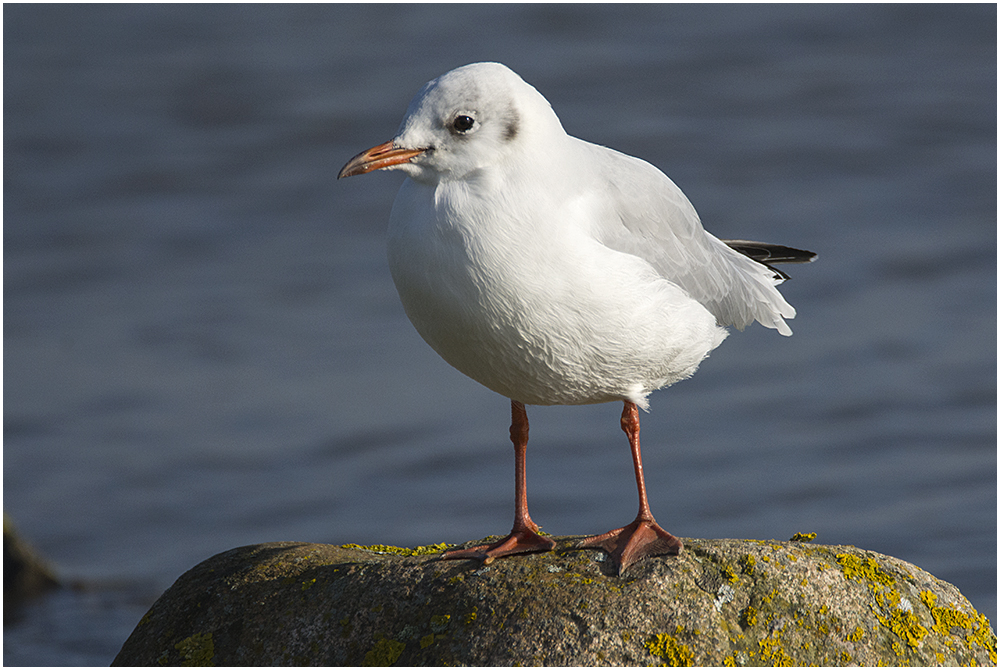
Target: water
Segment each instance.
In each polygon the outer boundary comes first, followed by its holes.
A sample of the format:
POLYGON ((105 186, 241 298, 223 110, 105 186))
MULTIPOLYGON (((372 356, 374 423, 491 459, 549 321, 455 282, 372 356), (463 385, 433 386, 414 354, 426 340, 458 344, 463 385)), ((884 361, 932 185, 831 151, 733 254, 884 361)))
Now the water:
MULTIPOLYGON (((424 81, 476 59, 505 61, 550 99, 569 132, 650 160, 674 177, 718 236, 759 238, 818 251, 818 263, 793 268, 783 292, 799 310, 790 340, 758 326, 733 334, 692 379, 655 395, 643 423, 645 467, 653 510, 666 528, 681 536, 789 539, 795 532, 818 532, 818 542, 851 544, 903 558, 956 585, 994 622, 996 615, 996 7, 990 6, 122 6, 5 6, 4 509, 65 577, 85 586, 42 600, 4 633, 6 665, 108 664, 153 598, 193 564, 234 546, 279 540, 410 545, 462 541, 508 530, 512 513, 512 453, 506 435, 509 404, 448 367, 415 335, 398 302, 384 259, 385 225, 400 175, 376 174, 337 183, 334 175, 352 154, 392 137, 409 100, 424 81)), ((601 532, 631 520, 637 500, 616 405, 530 409, 529 489, 532 517, 556 534, 601 532)))

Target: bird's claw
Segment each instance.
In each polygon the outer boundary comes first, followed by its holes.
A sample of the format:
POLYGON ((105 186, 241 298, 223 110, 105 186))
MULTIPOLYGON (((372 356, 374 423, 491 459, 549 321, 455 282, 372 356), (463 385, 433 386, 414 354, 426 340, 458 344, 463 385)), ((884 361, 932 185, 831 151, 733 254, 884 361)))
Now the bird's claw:
POLYGON ((556 544, 554 540, 542 536, 532 530, 525 529, 513 531, 507 536, 492 544, 480 545, 464 549, 455 549, 444 552, 441 556, 441 560, 467 559, 481 560, 484 565, 488 565, 498 558, 505 556, 524 553, 545 552, 550 551, 555 548, 556 544))
POLYGON ((630 524, 603 534, 586 538, 578 543, 576 548, 583 549, 592 548, 601 549, 607 552, 619 575, 632 565, 643 558, 661 555, 679 555, 684 543, 679 539, 661 528, 654 520, 638 518, 630 524))

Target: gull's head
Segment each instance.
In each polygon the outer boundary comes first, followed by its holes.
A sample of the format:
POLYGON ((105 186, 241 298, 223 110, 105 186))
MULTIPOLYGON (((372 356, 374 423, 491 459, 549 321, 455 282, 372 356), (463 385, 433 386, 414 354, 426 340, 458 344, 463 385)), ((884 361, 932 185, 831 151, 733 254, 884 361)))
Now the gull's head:
POLYGON ((417 181, 432 183, 465 178, 472 173, 498 165, 524 153, 544 140, 564 135, 561 125, 548 103, 538 92, 507 67, 498 63, 475 63, 455 69, 425 84, 412 101, 394 139, 359 154, 345 165, 338 178, 384 169, 399 169, 417 181))

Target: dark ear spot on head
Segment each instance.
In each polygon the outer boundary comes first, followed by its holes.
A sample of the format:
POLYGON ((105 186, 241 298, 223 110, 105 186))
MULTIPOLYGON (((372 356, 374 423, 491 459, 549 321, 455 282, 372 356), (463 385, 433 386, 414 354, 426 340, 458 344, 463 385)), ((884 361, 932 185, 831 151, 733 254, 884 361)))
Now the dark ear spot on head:
POLYGON ((518 135, 520 121, 519 116, 516 110, 512 108, 509 112, 504 121, 504 126, 503 139, 507 141, 513 140, 518 135))

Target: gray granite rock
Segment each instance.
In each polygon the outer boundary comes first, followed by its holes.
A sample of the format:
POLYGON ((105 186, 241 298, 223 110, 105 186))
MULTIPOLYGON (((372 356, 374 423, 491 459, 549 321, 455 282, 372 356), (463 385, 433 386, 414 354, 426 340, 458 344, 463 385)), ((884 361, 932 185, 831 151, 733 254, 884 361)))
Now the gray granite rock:
POLYGON ((996 665, 996 637, 987 620, 951 585, 904 561, 852 547, 755 540, 686 540, 682 554, 642 561, 617 578, 599 550, 571 550, 574 538, 559 538, 555 552, 504 558, 485 566, 473 561, 439 561, 434 554, 440 547, 408 549, 281 543, 237 548, 210 558, 180 577, 141 620, 115 660, 115 665, 665 665, 996 665))
POLYGON ((51 589, 57 587, 59 583, 50 565, 20 536, 6 512, 3 516, 4 586, 4 623, 8 624, 17 619, 22 605, 32 598, 36 597, 51 589))

